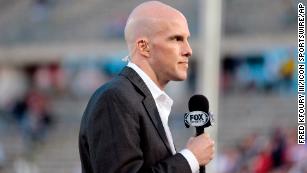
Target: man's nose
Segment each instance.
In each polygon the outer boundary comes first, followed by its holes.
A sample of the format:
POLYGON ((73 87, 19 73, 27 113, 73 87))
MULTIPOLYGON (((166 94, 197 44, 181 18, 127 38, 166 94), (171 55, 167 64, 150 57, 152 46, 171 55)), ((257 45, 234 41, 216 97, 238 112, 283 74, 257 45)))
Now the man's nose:
POLYGON ((183 56, 189 57, 192 56, 192 50, 190 46, 188 41, 186 41, 185 45, 184 43, 183 52, 183 56))

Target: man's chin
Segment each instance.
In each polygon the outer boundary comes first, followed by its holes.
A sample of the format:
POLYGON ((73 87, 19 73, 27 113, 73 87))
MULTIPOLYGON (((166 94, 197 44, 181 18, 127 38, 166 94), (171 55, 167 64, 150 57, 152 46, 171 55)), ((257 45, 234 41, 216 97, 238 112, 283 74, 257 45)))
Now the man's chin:
POLYGON ((187 79, 187 75, 182 75, 178 76, 174 79, 172 80, 175 81, 183 81, 187 79))

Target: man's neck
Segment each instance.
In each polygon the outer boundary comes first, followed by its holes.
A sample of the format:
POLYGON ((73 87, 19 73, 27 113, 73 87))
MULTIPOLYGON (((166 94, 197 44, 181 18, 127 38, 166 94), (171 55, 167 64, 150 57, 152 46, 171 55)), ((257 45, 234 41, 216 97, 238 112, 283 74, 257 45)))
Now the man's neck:
POLYGON ((155 73, 155 71, 151 68, 149 64, 145 62, 144 63, 132 62, 133 63, 139 67, 139 68, 143 70, 143 72, 147 74, 152 81, 153 81, 163 92, 165 88, 168 82, 169 81, 164 81, 164 80, 158 77, 157 73, 155 73))

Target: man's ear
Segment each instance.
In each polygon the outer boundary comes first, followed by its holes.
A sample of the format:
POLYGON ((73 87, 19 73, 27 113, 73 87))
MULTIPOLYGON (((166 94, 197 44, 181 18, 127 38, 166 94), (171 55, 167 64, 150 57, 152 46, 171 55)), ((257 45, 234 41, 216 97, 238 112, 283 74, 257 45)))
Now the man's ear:
POLYGON ((150 51, 148 41, 145 39, 141 39, 137 41, 137 49, 139 50, 140 54, 146 57, 149 57, 149 53, 150 51))

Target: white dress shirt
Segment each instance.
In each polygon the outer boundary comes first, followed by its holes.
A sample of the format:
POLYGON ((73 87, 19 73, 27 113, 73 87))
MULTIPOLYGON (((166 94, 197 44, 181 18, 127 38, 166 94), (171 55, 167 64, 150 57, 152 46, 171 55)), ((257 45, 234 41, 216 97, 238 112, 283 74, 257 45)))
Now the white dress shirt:
MULTIPOLYGON (((170 114, 173 101, 170 97, 155 84, 145 72, 132 62, 128 62, 127 66, 135 70, 142 79, 146 85, 149 89, 155 101, 165 132, 169 143, 173 154, 176 154, 176 152, 172 137, 171 132, 168 125, 168 119, 170 114)), ((196 158, 193 153, 189 150, 185 149, 179 152, 179 153, 183 155, 188 162, 192 171, 192 173, 197 173, 199 170, 199 164, 196 158)))

